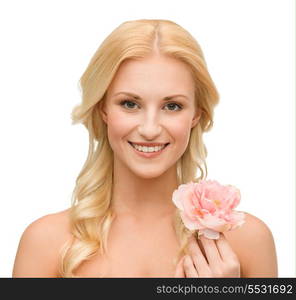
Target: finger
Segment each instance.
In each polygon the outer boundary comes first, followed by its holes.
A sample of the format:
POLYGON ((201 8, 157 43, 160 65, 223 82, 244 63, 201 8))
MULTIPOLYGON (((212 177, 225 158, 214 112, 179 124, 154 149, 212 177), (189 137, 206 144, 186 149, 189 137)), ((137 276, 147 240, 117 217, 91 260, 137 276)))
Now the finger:
POLYGON ((217 247, 219 251, 221 258, 224 261, 228 261, 226 260, 232 259, 237 260, 237 257, 235 253, 231 247, 224 234, 222 233, 220 233, 220 237, 216 242, 217 247))
POLYGON ((183 256, 178 263, 176 267, 176 269, 174 277, 185 277, 185 275, 183 265, 183 261, 185 256, 183 256))
POLYGON ((216 244, 215 240, 209 239, 201 235, 200 240, 202 242, 204 249, 205 250, 208 262, 211 268, 217 266, 217 264, 221 262, 222 260, 221 256, 216 244))
POLYGON ((188 248, 190 252, 191 256, 199 277, 212 277, 212 272, 209 266, 208 262, 206 258, 206 254, 203 251, 202 246, 203 245, 199 244, 199 240, 196 240, 195 238, 191 240, 189 245, 188 248))
POLYGON ((199 247, 201 251, 207 262, 208 263, 205 251, 203 246, 202 243, 198 237, 197 242, 199 247))
POLYGON ((203 273, 202 269, 203 270, 206 268, 208 268, 208 263, 199 246, 195 237, 191 236, 189 241, 188 248, 190 254, 193 260, 193 262, 196 268, 198 273, 203 273))
POLYGON ((196 270, 192 260, 190 256, 188 255, 186 255, 184 259, 183 266, 184 266, 185 276, 188 277, 198 277, 198 274, 196 270))

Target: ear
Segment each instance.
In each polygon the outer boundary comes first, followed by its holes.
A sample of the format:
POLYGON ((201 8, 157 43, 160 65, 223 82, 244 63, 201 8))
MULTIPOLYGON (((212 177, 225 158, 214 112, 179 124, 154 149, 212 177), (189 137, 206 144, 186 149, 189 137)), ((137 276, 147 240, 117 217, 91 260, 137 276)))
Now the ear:
POLYGON ((200 109, 197 114, 196 112, 196 114, 192 120, 191 127, 192 128, 194 128, 196 126, 200 119, 202 112, 200 109))
POLYGON ((105 110, 105 105, 104 101, 105 103, 104 99, 101 99, 101 100, 98 105, 98 110, 101 116, 101 117, 106 124, 107 124, 107 114, 105 110))

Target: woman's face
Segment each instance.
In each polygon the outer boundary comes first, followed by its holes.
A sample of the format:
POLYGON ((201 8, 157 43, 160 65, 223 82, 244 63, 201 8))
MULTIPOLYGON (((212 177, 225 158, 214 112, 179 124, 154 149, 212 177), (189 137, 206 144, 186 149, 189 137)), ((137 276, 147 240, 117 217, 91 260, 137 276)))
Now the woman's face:
POLYGON ((122 63, 106 93, 105 106, 100 111, 103 119, 107 125, 109 143, 114 153, 114 159, 119 161, 119 165, 129 168, 133 173, 142 178, 151 178, 159 176, 173 166, 179 159, 186 149, 189 141, 191 128, 198 122, 198 118, 194 102, 194 84, 191 73, 185 64, 170 57, 154 55, 140 60, 127 60, 122 63), (169 143, 166 147, 158 152, 143 153, 142 151, 158 150, 158 148, 141 148, 135 149, 130 142, 135 144, 148 143, 159 143, 163 145, 169 143))

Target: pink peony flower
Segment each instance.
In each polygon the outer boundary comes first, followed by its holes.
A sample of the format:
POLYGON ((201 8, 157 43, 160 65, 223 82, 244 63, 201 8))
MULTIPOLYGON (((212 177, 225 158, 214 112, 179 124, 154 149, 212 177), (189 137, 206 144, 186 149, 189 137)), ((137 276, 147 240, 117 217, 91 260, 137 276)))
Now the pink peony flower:
POLYGON ((185 226, 190 230, 198 230, 200 236, 201 234, 210 239, 219 239, 219 232, 222 232, 234 229, 240 226, 245 222, 244 218, 245 216, 243 212, 234 211, 234 209, 240 202, 240 192, 236 187, 229 185, 224 186, 213 180, 202 180, 198 183, 191 182, 187 184, 181 184, 173 193, 172 200, 180 211, 180 215, 185 226))

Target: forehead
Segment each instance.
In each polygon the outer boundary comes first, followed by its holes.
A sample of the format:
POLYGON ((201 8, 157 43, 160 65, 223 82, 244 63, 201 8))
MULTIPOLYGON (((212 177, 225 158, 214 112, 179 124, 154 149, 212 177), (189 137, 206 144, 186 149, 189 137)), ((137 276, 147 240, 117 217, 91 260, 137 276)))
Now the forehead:
POLYGON ((121 64, 108 89, 108 94, 110 95, 122 89, 146 93, 150 93, 154 91, 160 94, 173 93, 171 92, 187 93, 190 97, 194 91, 194 82, 189 67, 184 63, 176 59, 165 56, 156 55, 140 59, 130 59, 125 61, 121 64))

